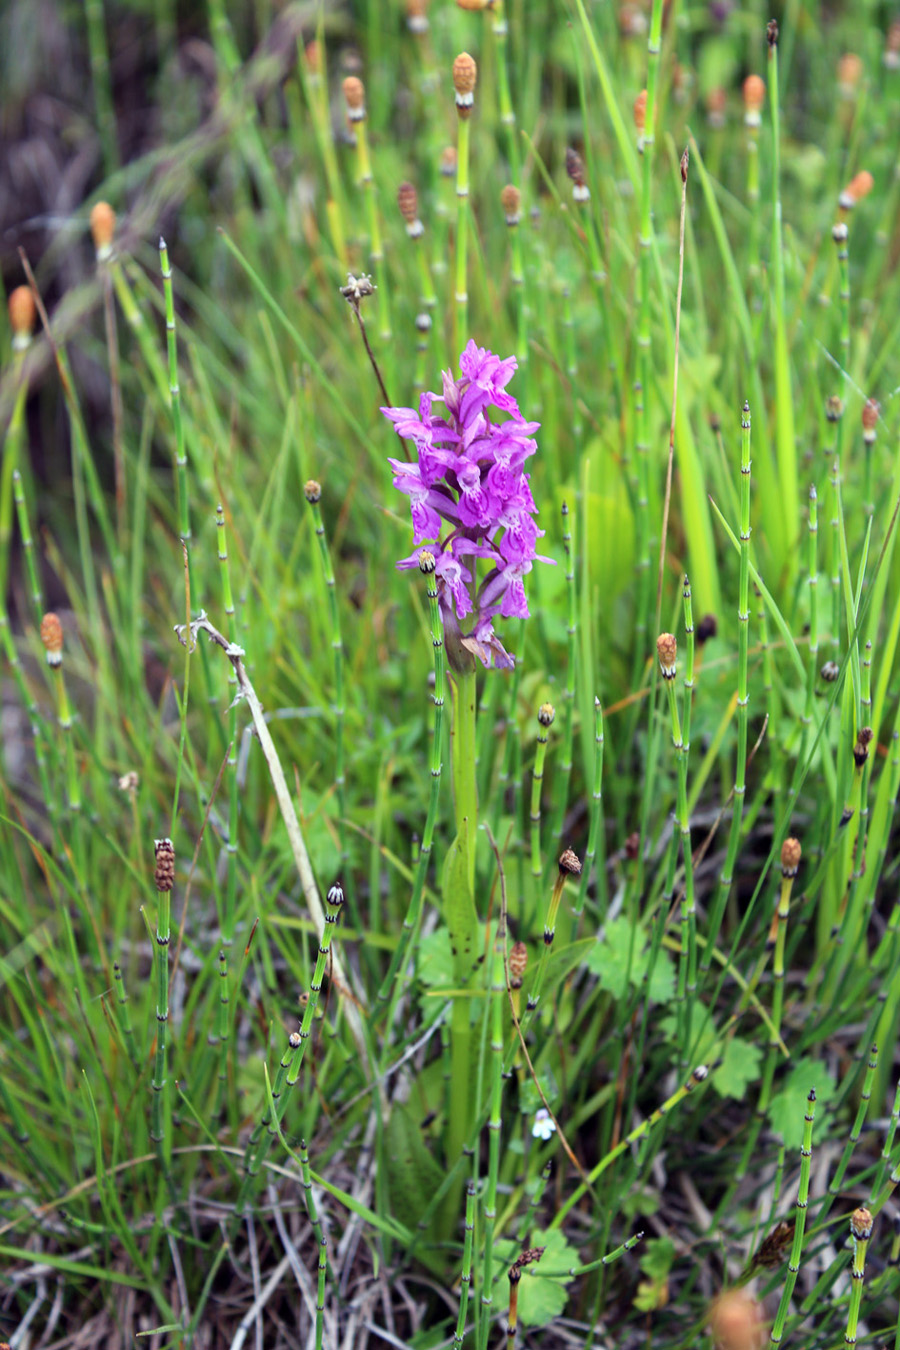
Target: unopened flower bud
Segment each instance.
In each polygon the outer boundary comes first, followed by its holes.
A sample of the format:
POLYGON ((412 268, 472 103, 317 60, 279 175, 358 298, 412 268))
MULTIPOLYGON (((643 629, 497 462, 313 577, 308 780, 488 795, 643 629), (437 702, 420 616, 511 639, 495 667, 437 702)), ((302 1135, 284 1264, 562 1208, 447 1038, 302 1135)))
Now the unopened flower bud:
POLYGON ((121 791, 132 793, 137 789, 139 782, 139 778, 138 773, 134 770, 130 770, 118 778, 118 786, 121 791))
POLYGON ((657 639, 657 652, 661 673, 665 679, 672 679, 676 676, 677 662, 677 640, 673 634, 664 631, 657 639))
POLYGON ((439 166, 441 175, 447 177, 452 177, 456 175, 458 156, 456 147, 452 146, 448 146, 443 149, 441 153, 439 166))
POLYGON ((743 86, 743 96, 745 112, 745 125, 749 127, 759 127, 761 120, 761 112, 764 104, 766 93, 765 83, 761 77, 755 74, 751 74, 745 80, 743 86))
POLYGON ((820 675, 825 682, 831 683, 836 681, 840 672, 837 662, 830 660, 824 663, 820 671, 820 675))
POLYGON ((428 31, 429 23, 427 16, 427 0, 407 0, 407 25, 410 32, 416 35, 422 35, 428 31))
POLYGON ((292 1050, 298 1049, 302 1041, 302 1037, 298 1031, 293 1031, 289 1037, 289 1044, 292 1050))
POLYGON ((643 137, 646 121, 647 90, 643 89, 637 96, 633 105, 633 112, 634 124, 639 136, 643 137))
POLYGON ((560 855, 558 862, 559 872, 561 876, 571 875, 576 876, 580 875, 582 871, 582 863, 572 849, 568 848, 560 855))
POLYGON ((13 346, 20 350, 29 345, 36 315, 36 308, 33 294, 28 286, 19 286, 10 293, 8 301, 9 322, 13 332, 13 346))
POLYGON ((507 184, 501 191, 500 198, 507 226, 515 226, 519 224, 520 218, 521 194, 519 189, 511 184, 507 184))
POLYGON ((848 238, 848 227, 846 221, 837 221, 832 228, 832 239, 839 247, 839 252, 838 256, 842 257, 841 246, 845 244, 848 238))
POLYGON ((766 32, 766 37, 769 48, 773 48, 777 46, 779 34, 779 28, 776 20, 771 20, 767 23, 766 32))
POLYGON ((864 67, 862 59, 856 53, 845 53, 839 59, 837 67, 837 76, 840 94, 845 99, 853 97, 862 77, 864 67))
POLYGON ((784 842, 781 849, 781 864, 783 876, 788 877, 793 877, 797 875, 802 852, 801 843, 794 837, 789 837, 784 842))
POLYGON ((868 398, 863 408, 861 417, 865 443, 872 444, 876 438, 877 425, 880 414, 880 403, 873 398, 868 398))
POLYGON ((868 1241, 871 1235, 873 1226, 873 1214, 864 1206, 859 1206, 852 1214, 850 1218, 850 1226, 852 1237, 858 1241, 868 1241))
POLYGON ((364 120, 366 116, 365 105, 365 94, 363 82, 357 76, 348 76, 343 80, 342 89, 347 107, 349 120, 353 122, 364 120))
POLYGON ((834 423, 840 420, 844 410, 843 402, 839 396, 835 395, 829 395, 826 400, 826 407, 825 409, 827 421, 834 423))
POLYGON ((874 185, 874 179, 871 173, 865 169, 857 173, 839 195, 839 205, 841 209, 846 211, 850 210, 871 192, 874 185))
POLYGON ((436 562, 433 554, 429 550, 423 549, 419 553, 419 568, 422 573, 426 575, 434 574, 436 567, 436 562))
POLYGON ((327 892, 326 899, 327 904, 332 907, 338 908, 344 904, 344 893, 340 882, 336 881, 327 892))
POLYGON ((857 768, 861 769, 866 762, 869 756, 869 747, 874 735, 872 728, 868 727, 864 727, 859 729, 855 746, 853 751, 854 761, 857 768))
POLYGON ((40 626, 40 637, 46 651, 47 664, 53 667, 61 665, 62 661, 63 637, 63 631, 61 623, 57 614, 53 612, 44 613, 40 626))
POLYGON ((157 892, 170 892, 174 886, 175 866, 175 853, 172 840, 168 838, 154 840, 155 860, 154 881, 157 892))
POLYGON ((553 722, 555 717, 555 708, 550 702, 546 702, 540 706, 538 713, 538 720, 541 726, 548 729, 553 722))
POLYGON ((725 1291, 712 1304, 709 1316, 709 1324, 716 1350, 758 1350, 761 1342, 761 1333, 763 1329, 762 1312, 759 1304, 746 1289, 734 1288, 725 1291))
POLYGON ((315 504, 321 499, 322 491, 321 486, 316 480, 310 479, 304 484, 304 494, 307 501, 311 504, 315 504))
POLYGON ((418 217, 418 201, 416 187, 411 182, 402 182, 398 188, 397 199, 399 209, 406 223, 407 234, 411 238, 417 238, 423 234, 424 228, 421 221, 418 217))
POLYGON ((452 73, 457 111, 460 118, 465 119, 469 117, 474 103, 474 91, 477 79, 477 66, 475 61, 469 53, 463 52, 458 55, 453 62, 452 73))
POLYGON ((521 988, 528 961, 528 950, 526 944, 521 941, 517 941, 510 950, 508 961, 510 978, 510 984, 513 989, 521 988))
POLYGON ((706 108, 709 125, 714 128, 719 129, 725 126, 725 115, 727 103, 727 94, 724 88, 718 86, 710 89, 706 96, 706 108))
POLYGON ((112 245, 116 224, 116 213, 106 201, 99 201, 93 207, 90 214, 90 228, 98 260, 104 261, 110 257, 112 252, 112 245))
POLYGON ((584 202, 590 199, 590 191, 585 182, 585 169, 584 162, 580 154, 574 148, 570 147, 566 149, 565 165, 567 174, 573 183, 573 199, 577 202, 584 202))
POLYGON ((890 25, 887 35, 883 61, 885 68, 892 70, 900 69, 900 20, 894 20, 890 25))

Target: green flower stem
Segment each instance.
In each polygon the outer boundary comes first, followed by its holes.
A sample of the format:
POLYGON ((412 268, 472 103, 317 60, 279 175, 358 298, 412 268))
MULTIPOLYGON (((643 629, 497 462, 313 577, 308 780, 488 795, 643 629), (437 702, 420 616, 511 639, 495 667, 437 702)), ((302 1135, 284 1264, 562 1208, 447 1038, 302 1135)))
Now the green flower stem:
POLYGON ((740 839, 746 789, 748 722, 749 578, 751 460, 750 456, 751 424, 749 404, 745 401, 742 414, 741 496, 738 640, 737 749, 731 824, 725 861, 720 877, 709 921, 706 949, 701 968, 705 974, 709 969, 733 880, 740 839))
POLYGON ((784 562, 792 576, 794 524, 798 507, 798 486, 790 360, 787 329, 788 317, 785 294, 784 248, 782 233, 782 206, 780 186, 780 113, 777 32, 768 47, 768 86, 772 133, 772 223, 771 264, 774 275, 774 363, 776 407, 775 439, 777 464, 783 511, 783 542, 781 547, 784 557, 778 559, 777 571, 784 562))
POLYGON ((465 1233, 462 1266, 460 1281, 460 1298, 457 1324, 452 1344, 455 1350, 459 1350, 465 1338, 468 1307, 472 1278, 473 1252, 474 1238, 476 1189, 474 1179, 467 1181, 465 1219, 465 1233))
POLYGON ((435 679, 433 702, 433 726, 431 776, 429 802, 412 890, 400 937, 387 973, 379 991, 375 1015, 394 990, 388 1026, 393 1023, 393 1008, 400 993, 400 988, 394 989, 398 973, 404 966, 421 920, 422 899, 429 866, 439 802, 442 772, 443 718, 445 695, 445 657, 442 619, 439 606, 433 555, 422 549, 420 553, 420 568, 426 580, 429 603, 435 679))
POLYGON ((491 991, 491 1110, 488 1122, 489 1140, 488 1178, 484 1201, 484 1246, 480 1321, 477 1339, 478 1350, 486 1350, 491 1321, 493 1294, 493 1262, 502 1117, 503 1010, 505 991, 503 952, 504 937, 498 926, 493 956, 491 991))
POLYGON ((858 1323, 865 1273, 865 1261, 868 1244, 872 1230, 872 1215, 864 1208, 855 1210, 850 1220, 850 1227, 853 1246, 853 1259, 851 1273, 851 1291, 848 1311, 847 1328, 844 1339, 848 1346, 856 1345, 858 1323))
POLYGON ((533 878, 536 884, 540 883, 542 870, 540 840, 541 810, 541 795, 549 728, 554 719, 555 711, 551 704, 545 702, 538 711, 539 728, 532 777, 530 816, 531 864, 533 878))
POLYGON ((690 824, 687 802, 687 779, 688 757, 679 717, 675 687, 675 670, 673 665, 662 670, 669 703, 673 745, 677 759, 677 803, 676 824, 681 837, 683 862, 685 874, 681 908, 681 946, 676 999, 685 1012, 682 1044, 686 1055, 690 1047, 690 1032, 696 987, 697 956, 696 951, 696 914, 690 824))
POLYGON ((601 1158, 588 1175, 587 1183, 582 1182, 559 1208, 548 1227, 552 1230, 561 1227, 570 1211, 617 1158, 649 1134, 653 1127, 676 1107, 699 1085, 707 1079, 710 1070, 704 1065, 699 1065, 694 1069, 689 1078, 639 1125, 601 1158))
POLYGON ((873 1083, 878 1066, 878 1046, 873 1043, 871 1047, 859 1102, 851 1132, 844 1147, 838 1166, 817 1214, 817 1228, 822 1228, 834 1200, 841 1190, 848 1165, 861 1136, 862 1129, 870 1104, 873 1083))
MULTIPOLYGON (((353 122, 353 129, 356 137, 358 176, 365 197, 369 231, 370 259, 377 285, 379 336, 387 343, 392 336, 389 297, 383 247, 377 197, 368 142, 366 120, 364 116, 353 122)), ((390 380, 386 373, 388 385, 390 380)))
MULTIPOLYGON (((457 673, 452 683, 453 717, 451 738, 456 834, 455 847, 462 851, 468 897, 454 896, 454 902, 474 909, 475 863, 478 817, 476 778, 476 724, 477 702, 476 674, 473 666, 469 671, 457 673)), ((454 1161, 461 1156, 469 1135, 474 1112, 470 1089, 471 1047, 470 999, 463 994, 453 1000, 451 1019, 451 1070, 448 1136, 448 1159, 454 1161)), ((459 966, 465 954, 457 953, 457 977, 464 983, 469 974, 459 966)), ((447 1206, 456 1205, 456 1198, 451 1191, 447 1206)))
MULTIPOLYGON (((226 904, 222 924, 222 942, 228 948, 233 943, 237 888, 239 790, 237 767, 238 730, 237 719, 237 676, 230 667, 228 680, 232 697, 229 712, 229 737, 228 760, 229 784, 229 829, 225 847, 227 859, 226 904)), ((232 643, 239 644, 239 633, 231 582, 224 509, 221 503, 216 508, 216 522, 223 604, 228 624, 228 636, 232 643)))
POLYGON ((315 532, 318 540, 322 571, 328 596, 335 680, 334 714, 336 751, 335 786, 339 812, 341 820, 340 833, 342 844, 341 857, 346 858, 346 811, 345 788, 344 729, 343 647, 334 573, 320 508, 321 487, 311 479, 305 486, 305 494, 312 513, 315 532))
POLYGON ((301 1163, 302 1188, 309 1221, 317 1242, 318 1257, 317 1264, 317 1291, 315 1337, 315 1350, 322 1350, 323 1341, 325 1294, 328 1259, 327 1240, 314 1198, 307 1145, 306 1140, 301 1140, 299 1152, 301 1163))
POLYGON ((562 537, 566 563, 567 617, 567 658, 562 753, 559 774, 554 781, 554 811, 551 827, 551 840, 560 841, 568 803, 569 787, 573 764, 574 724, 576 661, 577 612, 574 567, 568 505, 564 500, 561 510, 563 527, 562 537))
POLYGON ((541 1268, 537 1273, 543 1278, 569 1279, 586 1274, 609 1265, 626 1253, 630 1251, 642 1240, 644 1235, 643 1231, 639 1231, 619 1246, 595 1261, 563 1270, 557 1270, 541 1268))
POLYGON ((511 100, 507 59, 508 25, 504 9, 503 0, 494 0, 491 9, 491 26, 495 49, 498 97, 500 118, 507 140, 507 152, 512 182, 518 186, 520 179, 520 166, 518 141, 516 131, 516 119, 511 100))
POLYGON ((128 1009, 128 997, 125 989, 123 976, 119 963, 115 962, 113 967, 118 1007, 118 1018, 128 1056, 133 1068, 137 1070, 139 1066, 138 1051, 128 1009))
POLYGON ((12 485, 17 517, 31 593, 31 599, 38 621, 43 611, 43 594, 37 570, 27 505, 23 491, 21 475, 17 469, 12 473, 12 485))
POLYGON ((456 194, 457 198, 457 231, 456 236, 454 309, 453 332, 454 351, 461 351, 468 339, 467 251, 469 214, 469 166, 470 122, 468 116, 459 116, 458 124, 456 194))
POLYGON ((816 1093, 813 1088, 808 1093, 804 1122, 804 1130, 801 1151, 801 1167, 793 1241, 785 1283, 774 1324, 769 1338, 773 1345, 781 1345, 788 1309, 799 1272, 808 1203, 809 1181, 812 1151, 812 1134, 815 1112, 816 1093))
POLYGON ((329 956, 332 937, 344 900, 343 889, 336 883, 328 892, 325 901, 325 921, 311 984, 299 1031, 291 1034, 289 1041, 290 1056, 284 1056, 278 1070, 273 1092, 274 1118, 268 1110, 257 1129, 245 1156, 245 1171, 231 1223, 232 1235, 245 1214, 247 1205, 272 1142, 277 1135, 286 1108, 288 1093, 298 1082, 306 1047, 308 1043, 329 956))
POLYGON ((161 236, 159 242, 160 261, 164 293, 168 362, 168 385, 175 442, 175 456, 177 504, 180 534, 183 541, 188 547, 188 565, 193 594, 193 579, 190 544, 191 532, 187 477, 187 460, 179 383, 172 273, 166 243, 161 236))
POLYGON ((476 724, 477 694, 476 677, 474 666, 470 671, 456 674, 451 683, 453 714, 453 722, 451 739, 452 753, 455 823, 458 837, 468 837, 468 877, 470 890, 474 891, 475 869, 475 845, 477 832, 478 812, 476 780, 476 724))
POLYGON ((583 912, 588 883, 599 851, 600 860, 596 870, 598 903, 601 915, 605 914, 608 901, 606 870, 606 855, 602 808, 602 787, 604 736, 602 706, 599 698, 595 697, 595 747, 589 832, 588 841, 574 914, 579 915, 583 912))
MULTIPOLYGON (((9 566, 10 547, 12 539, 13 489, 14 480, 17 472, 24 430, 24 416, 28 385, 23 375, 24 350, 15 352, 12 369, 12 379, 15 383, 16 390, 9 422, 5 436, 2 440, 2 467, 0 471, 0 597, 6 597, 9 566)), ((39 615, 43 607, 38 605, 39 615)))

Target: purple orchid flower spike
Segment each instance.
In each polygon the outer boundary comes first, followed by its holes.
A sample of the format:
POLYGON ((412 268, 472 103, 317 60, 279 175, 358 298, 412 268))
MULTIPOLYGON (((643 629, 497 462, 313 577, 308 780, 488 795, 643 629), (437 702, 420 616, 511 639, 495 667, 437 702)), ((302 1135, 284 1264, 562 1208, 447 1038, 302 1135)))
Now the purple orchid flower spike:
POLYGON ((515 663, 492 627, 496 618, 529 617, 523 579, 535 561, 553 562, 535 551, 542 533, 534 519, 537 511, 523 465, 538 449, 533 436, 540 424, 525 421, 514 398, 505 391, 518 366, 514 356, 503 359, 470 340, 460 358, 461 379, 443 372, 441 394, 423 393, 418 408, 381 408, 399 435, 415 443, 417 463, 391 459, 394 486, 410 498, 415 552, 397 563, 400 569, 419 568, 419 546, 427 544, 436 561, 438 597, 444 622, 447 656, 458 671, 471 669, 473 656, 489 667, 508 668, 515 663), (480 581, 477 574, 478 558, 491 565, 480 581), (443 405, 444 417, 434 413, 434 404, 443 405), (502 414, 502 420, 493 420, 491 412, 502 414))

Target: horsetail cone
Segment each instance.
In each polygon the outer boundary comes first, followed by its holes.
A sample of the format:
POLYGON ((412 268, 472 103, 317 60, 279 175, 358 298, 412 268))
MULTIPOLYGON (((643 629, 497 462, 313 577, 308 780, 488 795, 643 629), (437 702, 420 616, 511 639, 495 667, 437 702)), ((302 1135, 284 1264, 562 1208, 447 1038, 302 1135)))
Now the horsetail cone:
POLYGON ((511 949, 508 962, 511 988, 516 989, 521 988, 528 961, 528 950, 526 944, 520 940, 515 943, 511 949))
POLYGON ((322 492, 321 485, 315 480, 309 479, 304 486, 304 494, 308 503, 313 504, 320 502, 322 492))
POLYGON ((429 575, 434 573, 436 569, 436 560, 433 554, 427 549, 422 549, 419 553, 419 570, 425 575, 429 575))
POLYGON ((864 1206, 859 1206, 852 1214, 850 1218, 850 1226, 852 1237, 858 1241, 868 1241, 871 1235, 874 1221, 872 1213, 864 1206))
POLYGON ((455 100, 459 117, 464 120, 470 116, 474 101, 474 91, 477 80, 477 65, 473 57, 468 52, 462 52, 453 60, 452 75, 455 92, 455 100))
POLYGON ((675 678, 677 666, 677 640, 673 634, 666 632, 660 634, 657 640, 657 652, 661 673, 665 679, 670 680, 675 678))
POLYGON ((427 14, 427 0, 407 0, 406 10, 407 16, 407 25, 410 32, 416 35, 423 35, 428 31, 429 25, 427 14))
POLYGON ((28 286, 19 286, 10 293, 8 301, 8 307, 9 319, 15 341, 26 344, 30 339, 36 317, 36 308, 33 294, 28 286))
POLYGON ((116 213, 106 201, 99 201, 92 208, 89 219, 91 233, 97 257, 101 261, 108 259, 112 252, 112 246, 116 225, 116 213))
POLYGON ((646 122, 647 90, 643 89, 634 100, 633 109, 634 126, 641 138, 644 134, 646 122))
POLYGON ((750 74, 745 80, 743 86, 743 97, 745 112, 745 124, 749 127, 755 127, 760 125, 761 117, 761 111, 765 101, 766 93, 765 83, 761 77, 755 74, 750 74))
POLYGON ((863 429, 864 441, 868 444, 875 443, 877 427, 881 409, 879 402, 873 398, 868 398, 863 408, 861 418, 863 429))
POLYGON ((839 197, 839 205, 842 210, 847 211, 852 210, 855 205, 870 193, 874 185, 873 175, 869 171, 863 170, 856 174, 849 184, 844 188, 839 197))
POLYGON ((781 849, 781 866, 783 876, 792 878, 797 875, 802 852, 801 843, 794 837, 789 837, 784 842, 781 849))
POLYGON ((567 848, 561 855, 558 861, 559 873, 561 878, 566 878, 569 876, 579 876, 582 871, 582 863, 571 848, 567 848))
POLYGON ((58 615, 52 611, 43 615, 40 626, 40 637, 45 648, 47 664, 53 667, 61 665, 62 661, 63 637, 63 629, 58 615))
POLYGON ((157 891, 167 893, 173 889, 175 872, 175 852, 171 838, 162 838, 154 841, 155 859, 154 881, 157 891))
POLYGON ((365 104, 365 92, 363 83, 357 76, 347 76, 343 81, 342 90, 347 107, 348 117, 351 123, 365 120, 366 115, 365 104))
POLYGON ((567 147, 565 161, 566 172, 573 184, 573 199, 577 202, 584 202, 590 199, 590 191, 586 183, 584 162, 580 154, 572 147, 567 147))
POLYGON ((722 1350, 755 1350, 760 1344, 760 1336, 763 1326, 763 1312, 756 1299, 745 1289, 734 1288, 725 1291, 715 1300, 710 1309, 709 1324, 715 1345, 722 1350))
POLYGON ((555 716, 555 708, 551 703, 547 702, 540 706, 538 713, 538 720, 540 725, 545 728, 549 728, 553 723, 555 716))
POLYGON ((869 747, 874 735, 873 731, 871 727, 864 727, 859 729, 855 746, 853 752, 854 760, 857 768, 861 769, 866 762, 869 756, 869 747))
POLYGON ((417 190, 411 182, 404 182, 399 185, 397 196, 398 208, 406 223, 406 230, 409 238, 417 238, 424 233, 424 227, 418 215, 418 203, 417 190))
POLYGON ((508 183, 501 191, 500 196, 501 205, 504 212, 506 224, 511 227, 517 226, 520 221, 521 193, 517 187, 508 183))

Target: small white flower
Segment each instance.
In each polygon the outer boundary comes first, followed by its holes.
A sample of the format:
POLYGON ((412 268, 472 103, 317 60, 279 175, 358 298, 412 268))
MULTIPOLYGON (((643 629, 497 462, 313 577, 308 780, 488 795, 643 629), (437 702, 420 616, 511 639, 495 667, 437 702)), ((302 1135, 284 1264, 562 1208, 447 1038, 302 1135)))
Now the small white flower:
POLYGON ((549 1140, 556 1129, 556 1125, 547 1109, 542 1107, 536 1113, 532 1129, 533 1137, 538 1138, 545 1141, 549 1140))

